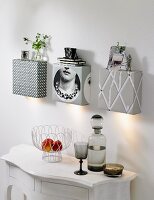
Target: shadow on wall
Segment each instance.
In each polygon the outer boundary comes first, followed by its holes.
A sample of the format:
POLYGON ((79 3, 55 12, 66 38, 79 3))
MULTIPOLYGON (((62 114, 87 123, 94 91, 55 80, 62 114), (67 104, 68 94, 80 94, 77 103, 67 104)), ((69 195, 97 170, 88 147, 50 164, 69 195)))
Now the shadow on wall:
MULTIPOLYGON (((85 106, 85 110, 88 110, 90 112, 100 113, 100 108, 98 108, 98 96, 99 90, 98 86, 99 78, 99 74, 100 70, 102 67, 101 65, 96 63, 95 60, 95 54, 94 52, 81 49, 78 49, 78 56, 82 58, 82 59, 86 61, 87 65, 90 65, 91 67, 91 101, 89 106, 85 106)), ((106 112, 105 110, 104 112, 106 112)))
POLYGON ((154 75, 150 74, 149 74, 148 70, 149 71, 150 66, 149 66, 147 57, 144 57, 142 61, 141 62, 136 51, 134 48, 129 48, 128 46, 127 51, 131 54, 132 58, 132 69, 139 70, 143 71, 143 75, 142 92, 142 112, 141 114, 143 118, 144 116, 144 120, 152 121, 153 123, 154 113, 154 87, 153 89, 154 83, 154 75))
POLYGON ((154 75, 148 73, 149 65, 148 66, 148 61, 146 57, 144 57, 143 60, 143 87, 142 104, 142 115, 144 116, 145 120, 149 121, 153 123, 154 121, 154 75))
POLYGON ((48 63, 47 76, 47 97, 45 99, 46 103, 51 104, 56 104, 56 102, 52 100, 52 90, 54 89, 53 86, 53 77, 52 76, 53 72, 53 68, 52 64, 48 63))
POLYGON ((132 68, 132 70, 138 70, 142 71, 143 69, 142 64, 135 49, 131 47, 127 47, 126 50, 127 55, 129 55, 130 54, 132 58, 131 64, 132 68))

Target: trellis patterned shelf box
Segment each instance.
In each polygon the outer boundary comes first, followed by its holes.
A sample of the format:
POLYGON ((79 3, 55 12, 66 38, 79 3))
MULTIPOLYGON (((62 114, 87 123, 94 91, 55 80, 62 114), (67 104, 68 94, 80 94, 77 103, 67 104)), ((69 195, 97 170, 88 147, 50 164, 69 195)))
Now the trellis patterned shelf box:
POLYGON ((103 68, 100 73, 99 84, 98 105, 99 107, 105 109, 103 110, 107 110, 119 112, 132 114, 136 114, 141 112, 141 106, 142 86, 142 72, 140 71, 136 71, 116 70, 110 70, 103 68))
POLYGON ((91 78, 90 74, 91 70, 91 67, 87 65, 82 66, 78 66, 71 64, 55 63, 53 66, 53 82, 52 95, 54 100, 57 101, 61 101, 61 102, 74 104, 81 105, 85 105, 89 104, 90 100, 90 92, 91 78))
POLYGON ((18 59, 14 59, 13 62, 13 94, 21 95, 26 96, 37 98, 42 98, 46 96, 46 91, 47 73, 47 62, 45 61, 24 60, 18 59))

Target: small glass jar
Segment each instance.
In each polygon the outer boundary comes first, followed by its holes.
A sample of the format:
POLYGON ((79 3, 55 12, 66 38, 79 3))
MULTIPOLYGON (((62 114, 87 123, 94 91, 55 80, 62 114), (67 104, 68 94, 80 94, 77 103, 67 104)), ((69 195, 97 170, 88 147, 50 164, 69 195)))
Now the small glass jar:
POLYGON ((24 60, 28 60, 29 58, 29 51, 22 50, 21 53, 21 59, 24 60))
POLYGON ((103 165, 105 164, 106 158, 106 140, 105 136, 101 133, 101 129, 103 128, 102 122, 103 124, 103 120, 102 116, 98 115, 94 115, 91 119, 91 123, 92 127, 94 130, 93 134, 89 137, 88 144, 88 169, 92 171, 99 172, 99 171, 103 171, 103 165))

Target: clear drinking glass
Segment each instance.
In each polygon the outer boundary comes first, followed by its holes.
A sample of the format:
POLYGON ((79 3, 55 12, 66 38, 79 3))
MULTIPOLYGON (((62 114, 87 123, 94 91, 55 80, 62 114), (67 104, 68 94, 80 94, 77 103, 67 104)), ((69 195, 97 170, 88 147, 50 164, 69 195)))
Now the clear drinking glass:
POLYGON ((82 168, 83 159, 86 159, 87 158, 88 148, 88 143, 84 142, 76 142, 75 144, 74 142, 75 153, 75 157, 78 159, 80 159, 79 164, 80 162, 80 169, 74 172, 76 175, 85 175, 89 172, 85 171, 83 171, 82 168))

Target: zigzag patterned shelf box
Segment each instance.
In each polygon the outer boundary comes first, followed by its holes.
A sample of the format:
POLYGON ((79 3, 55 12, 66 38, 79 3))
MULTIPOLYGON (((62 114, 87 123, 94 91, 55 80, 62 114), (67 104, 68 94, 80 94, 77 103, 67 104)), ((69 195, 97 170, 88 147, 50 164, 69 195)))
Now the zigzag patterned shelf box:
POLYGON ((137 114, 141 112, 141 106, 142 86, 142 73, 141 71, 137 71, 115 70, 102 69, 99 80, 99 86, 98 105, 99 107, 104 109, 105 110, 113 111, 131 114, 137 114))
POLYGON ((14 59, 13 62, 13 94, 21 95, 26 96, 37 98, 42 98, 46 96, 46 91, 47 73, 47 62, 45 61, 38 61, 28 60, 14 59))

